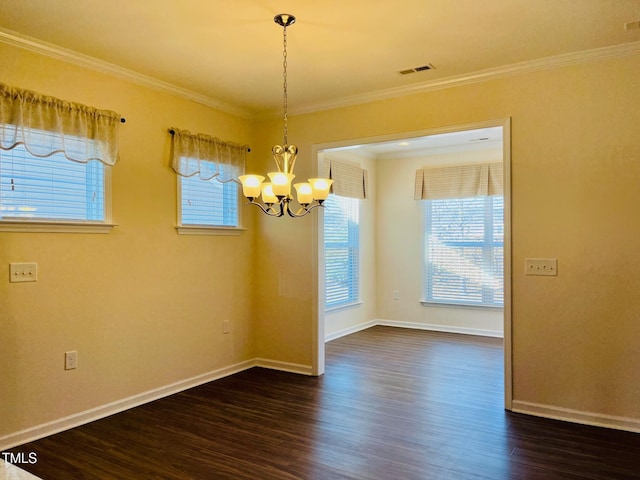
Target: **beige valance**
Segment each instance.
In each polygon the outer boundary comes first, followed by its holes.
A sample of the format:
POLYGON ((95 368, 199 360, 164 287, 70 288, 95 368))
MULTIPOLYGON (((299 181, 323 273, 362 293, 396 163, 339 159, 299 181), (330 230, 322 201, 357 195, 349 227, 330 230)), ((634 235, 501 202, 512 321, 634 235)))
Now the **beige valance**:
POLYGON ((10 150, 22 144, 30 154, 37 157, 48 157, 56 153, 63 153, 68 160, 85 163, 95 159, 107 165, 114 165, 118 158, 118 130, 117 126, 120 122, 120 115, 112 111, 98 110, 94 108, 44 95, 27 90, 23 90, 0 83, 0 150, 10 150))
POLYGON ((222 140, 203 134, 193 134, 189 131, 173 128, 169 131, 173 133, 172 146, 172 167, 177 174, 188 177, 198 174, 201 179, 206 180, 214 178, 221 182, 238 181, 238 177, 244 175, 248 146, 222 140))
POLYGON ((330 191, 335 195, 353 198, 363 199, 367 199, 368 183, 368 172, 355 163, 341 160, 330 160, 326 159, 324 163, 324 176, 334 180, 330 191))
POLYGON ((417 200, 476 197, 480 196, 503 195, 503 163, 491 163, 489 164, 480 164, 420 169, 416 171, 414 197, 417 200))

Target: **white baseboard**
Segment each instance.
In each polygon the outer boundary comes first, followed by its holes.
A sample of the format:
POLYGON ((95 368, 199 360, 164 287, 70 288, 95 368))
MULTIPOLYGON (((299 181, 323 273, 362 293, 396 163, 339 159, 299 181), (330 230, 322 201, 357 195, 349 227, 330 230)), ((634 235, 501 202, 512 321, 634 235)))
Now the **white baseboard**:
MULTIPOLYGON (((88 410, 0 437, 0 451, 2 451, 73 428, 200 385, 246 370, 255 366, 305 375, 312 375, 312 367, 308 365, 296 364, 261 358, 256 358, 142 393, 88 410)), ((546 405, 514 400, 512 404, 512 411, 537 416, 583 424, 616 429, 640 433, 640 419, 586 412, 546 405)), ((436 325, 380 320, 373 320, 328 336, 332 339, 378 325, 488 336, 499 337, 498 332, 469 329, 449 329, 440 325, 436 325)))
POLYGON ((253 366, 261 367, 269 369, 275 370, 306 375, 313 375, 313 371, 312 366, 308 365, 297 364, 261 358, 258 358, 253 361, 253 366))
POLYGON ((435 324, 429 324, 413 322, 405 322, 392 320, 376 319, 353 326, 330 334, 325 336, 325 343, 344 336, 364 330, 377 325, 413 329, 433 331, 490 337, 503 338, 503 332, 499 331, 468 328, 435 324))
POLYGON ((488 337, 503 338, 503 332, 494 330, 478 329, 436 324, 429 324, 414 322, 406 322, 391 320, 378 319, 374 321, 376 325, 397 327, 404 328, 424 330, 435 331, 449 333, 455 333, 488 337))
POLYGON ((363 323, 329 334, 325 336, 325 342, 328 342, 344 336, 358 332, 369 328, 377 325, 377 322, 374 320, 367 322, 363 323))
POLYGON ((640 433, 640 419, 625 417, 600 414, 592 412, 588 412, 547 405, 515 400, 512 401, 512 412, 521 413, 542 417, 576 423, 640 433))
POLYGON ((7 435, 0 438, 0 451, 5 450, 61 432, 144 404, 174 394, 248 369, 255 366, 260 366, 299 373, 305 373, 307 369, 311 372, 311 367, 300 366, 261 359, 253 359, 164 386, 78 413, 7 435), (298 370, 292 368, 298 366, 298 370))

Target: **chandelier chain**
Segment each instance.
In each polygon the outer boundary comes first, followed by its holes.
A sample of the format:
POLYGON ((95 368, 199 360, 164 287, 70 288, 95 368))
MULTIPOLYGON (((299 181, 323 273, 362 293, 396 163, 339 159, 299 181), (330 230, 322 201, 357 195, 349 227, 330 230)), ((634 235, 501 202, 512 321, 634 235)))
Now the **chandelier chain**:
POLYGON ((287 86, 287 29, 284 25, 283 34, 283 100, 284 122, 284 146, 288 145, 288 127, 287 123, 288 119, 287 109, 288 105, 287 86))

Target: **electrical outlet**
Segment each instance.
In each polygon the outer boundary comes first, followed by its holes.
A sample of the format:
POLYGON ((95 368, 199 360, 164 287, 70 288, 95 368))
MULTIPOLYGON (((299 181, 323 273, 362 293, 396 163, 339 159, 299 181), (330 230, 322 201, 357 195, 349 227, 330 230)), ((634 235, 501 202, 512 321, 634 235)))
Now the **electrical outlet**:
POLYGON ((77 367, 77 351, 67 351, 69 352, 65 352, 65 370, 69 370, 76 369, 77 367))
POLYGON ((229 334, 230 332, 230 321, 228 320, 223 320, 223 334, 229 334))
POLYGON ((398 290, 394 290, 393 293, 393 299, 395 300, 399 300, 400 298, 400 294, 398 290))
POLYGON ((37 263, 33 262, 29 263, 10 263, 10 282, 14 283, 19 282, 37 282, 37 263))

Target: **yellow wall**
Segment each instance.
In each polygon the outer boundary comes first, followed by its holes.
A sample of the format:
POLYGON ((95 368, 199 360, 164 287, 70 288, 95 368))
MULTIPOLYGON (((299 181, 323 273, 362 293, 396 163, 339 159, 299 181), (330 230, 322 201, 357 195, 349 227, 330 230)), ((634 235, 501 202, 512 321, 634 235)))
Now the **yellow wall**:
MULTIPOLYGON (((0 233, 0 278, 7 279, 9 261, 38 261, 40 278, 35 284, 11 284, 0 281, 0 419, 0 436, 258 357, 283 367, 311 371, 317 338, 318 296, 318 214, 297 220, 267 218, 245 207, 244 212, 251 229, 238 238, 176 235, 176 178, 168 166, 169 142, 167 127, 176 126, 252 145, 248 171, 271 171, 270 147, 281 140, 281 121, 250 122, 172 96, 1 44, 2 82, 118 112, 128 119, 121 129, 121 162, 113 169, 113 219, 120 225, 108 235, 0 233), (62 369, 64 350, 79 351, 79 369, 67 373, 62 369), (222 335, 222 319, 232 320, 232 335, 222 335)), ((640 287, 638 239, 640 235, 640 144, 637 139, 640 122, 639 56, 603 60, 357 106, 289 117, 289 138, 301 148, 296 174, 304 179, 316 173, 313 145, 512 117, 513 298, 513 350, 514 400, 640 420, 640 391, 636 377, 640 367, 640 287), (524 257, 558 257, 559 277, 524 277, 524 257)))
POLYGON ((237 237, 178 235, 176 231, 176 174, 169 168, 170 127, 174 126, 242 143, 251 143, 251 122, 176 97, 0 43, 1 82, 101 108, 117 111, 128 120, 120 128, 120 160, 113 169, 113 221, 119 225, 109 234, 32 233, 0 233, 0 437, 15 432, 254 358, 250 269, 252 262, 254 228, 237 237), (38 262, 39 278, 37 283, 9 284, 9 262, 38 262), (78 370, 64 371, 64 351, 78 350, 78 370), (223 336, 222 320, 230 319, 232 333, 223 336))
MULTIPOLYGON (((640 199, 640 143, 638 137, 640 94, 640 63, 638 55, 608 59, 357 106, 290 117, 288 137, 298 145, 309 163, 313 145, 512 117, 513 364, 514 399, 523 402, 640 420, 640 389, 636 378, 640 367, 640 276, 637 269, 640 264, 640 215, 636 214, 640 199), (524 262, 525 257, 558 257, 558 277, 525 277, 524 262)), ((309 363, 311 352, 298 346, 313 336, 315 318, 314 301, 260 294, 261 321, 256 331, 258 348, 273 352, 266 344, 276 338, 277 348, 286 362, 309 363)), ((261 235, 294 245, 295 253, 279 266, 268 264, 270 275, 294 278, 295 282, 313 286, 314 233, 309 221, 288 222, 285 230, 279 231, 281 223, 261 220, 261 235)), ((270 244, 259 249, 265 258, 272 253, 270 244)), ((312 167, 298 167, 302 176, 312 167)), ((259 287, 267 287, 266 280, 258 280, 259 287)))
MULTIPOLYGON (((271 361, 276 368, 311 373, 315 334, 310 323, 315 316, 317 300, 317 284, 316 263, 313 251, 317 216, 315 212, 297 220, 289 217, 272 218, 260 213, 256 214, 256 229, 259 233, 255 238, 254 288, 253 293, 256 342, 256 357, 271 361)), ((247 172, 263 174, 274 170, 275 166, 271 152, 273 145, 283 143, 282 121, 256 121, 252 145, 257 146, 250 156, 247 167, 247 172)), ((311 177, 309 153, 305 151, 299 154, 295 170, 296 181, 311 177)), ((246 206, 248 210, 258 211, 256 207, 246 206)))

